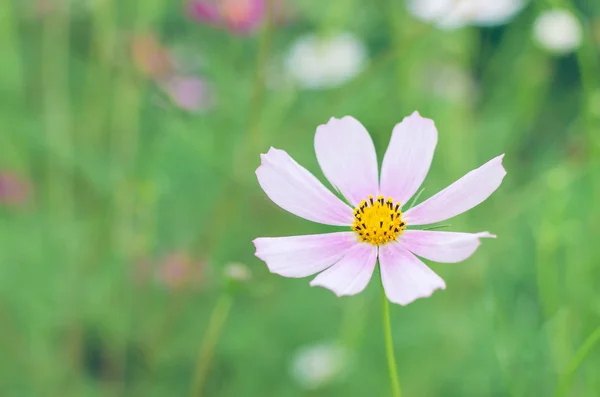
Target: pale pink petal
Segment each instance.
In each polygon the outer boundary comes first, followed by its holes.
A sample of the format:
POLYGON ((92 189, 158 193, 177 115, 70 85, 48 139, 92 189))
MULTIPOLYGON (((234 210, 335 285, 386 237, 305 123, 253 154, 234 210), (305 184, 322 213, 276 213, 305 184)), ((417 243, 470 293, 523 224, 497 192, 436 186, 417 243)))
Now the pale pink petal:
POLYGON ((466 259, 472 255, 480 245, 480 238, 495 238, 496 236, 487 232, 475 233, 465 233, 438 231, 416 230, 407 230, 401 236, 399 241, 402 246, 413 253, 419 256, 433 261, 445 263, 454 263, 462 261, 466 259))
POLYGON ((415 112, 394 127, 391 139, 382 164, 380 191, 385 197, 392 197, 394 201, 404 204, 412 197, 422 184, 429 170, 437 142, 437 131, 432 120, 420 117, 419 112, 415 112))
POLYGON ((355 232, 340 232, 335 233, 299 236, 267 238, 258 238, 253 241, 256 248, 256 256, 265 262, 271 272, 287 277, 305 277, 321 271, 333 265, 343 257, 353 246, 359 244, 355 232))
POLYGON ((427 200, 406 212, 404 218, 405 222, 409 225, 422 225, 429 224, 446 220, 464 212, 474 207, 482 202, 490 196, 500 185, 506 173, 502 165, 502 159, 504 154, 495 158, 478 168, 470 172, 454 183, 427 200))
POLYGON ((318 126, 315 136, 315 150, 318 161, 325 175, 331 184, 342 193, 352 205, 357 206, 363 200, 367 199, 369 195, 378 196, 378 164, 375 149, 370 135, 360 122, 350 116, 346 116, 341 119, 331 118, 327 124, 318 126))
POLYGON ((371 278, 376 263, 377 255, 377 246, 366 243, 359 243, 351 248, 343 258, 333 266, 319 274, 311 281, 310 285, 324 287, 334 292, 337 296, 354 295, 363 291, 371 278))
POLYGON ((262 165, 255 171, 260 185, 270 199, 282 208, 298 216, 319 223, 340 226, 350 226, 353 221, 352 209, 330 191, 313 175, 297 163, 284 151, 271 148, 268 153, 261 155, 262 165))
POLYGON ((379 249, 379 257, 382 281, 387 298, 392 302, 402 305, 406 305, 419 298, 429 297, 436 289, 445 289, 445 282, 434 272, 420 260, 404 248, 397 242, 393 242, 383 245, 379 249))

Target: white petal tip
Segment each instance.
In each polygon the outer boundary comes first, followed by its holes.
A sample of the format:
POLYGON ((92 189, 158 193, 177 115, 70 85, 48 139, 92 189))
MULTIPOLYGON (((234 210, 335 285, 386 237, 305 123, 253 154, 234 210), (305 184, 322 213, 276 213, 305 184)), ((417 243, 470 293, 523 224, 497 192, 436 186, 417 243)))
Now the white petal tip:
POLYGON ((333 123, 333 125, 342 123, 350 121, 353 122, 357 120, 353 117, 348 115, 346 115, 339 118, 333 116, 331 117, 330 118, 327 123, 319 125, 317 128, 317 132, 327 126, 331 127, 333 123))
POLYGON ((405 117, 405 119, 417 119, 429 121, 433 122, 433 120, 429 118, 425 117, 422 116, 419 111, 416 110, 408 116, 405 117))
POLYGON ((321 283, 320 283, 317 281, 316 283, 314 278, 309 284, 312 287, 320 287, 332 292, 338 297, 342 296, 343 295, 339 295, 336 291, 332 290, 328 287, 321 283))
POLYGON ((414 302, 419 299, 431 297, 436 290, 446 290, 446 285, 444 281, 443 283, 437 286, 430 291, 431 292, 421 294, 417 296, 416 296, 409 298, 411 299, 394 301, 394 300, 388 298, 389 301, 393 303, 398 304, 402 306, 406 306, 409 304, 414 302))
POLYGON ((268 268, 268 266, 269 266, 266 260, 266 257, 262 254, 264 253, 259 252, 259 250, 257 249, 254 254, 258 259, 266 263, 268 268))
POLYGON ((401 123, 399 123, 395 126, 401 126, 403 122, 424 123, 428 123, 435 128, 435 123, 432 119, 425 117, 424 117, 419 113, 420 112, 415 110, 413 113, 408 116, 404 117, 404 118, 401 123))
POLYGON ((283 274, 282 272, 278 272, 278 271, 272 269, 267 265, 269 272, 272 274, 287 278, 294 278, 294 277, 287 275, 283 274))
POLYGON ((267 152, 267 153, 261 153, 260 156, 261 161, 261 165, 265 165, 272 161, 272 157, 275 152, 279 150, 271 146, 267 152))
POLYGON ((279 152, 281 152, 281 150, 273 147, 271 146, 267 152, 268 153, 262 154, 261 155, 261 159, 264 155, 264 157, 271 156, 276 153, 279 152))
POLYGON ((318 125, 316 129, 315 140, 315 144, 319 137, 321 135, 327 135, 328 129, 328 128, 335 127, 341 120, 338 118, 332 116, 329 119, 326 123, 318 125))
POLYGON ((311 281, 309 285, 312 287, 320 287, 325 289, 333 293, 336 297, 341 298, 341 297, 355 295, 351 293, 346 293, 342 291, 338 291, 334 290, 327 286, 318 282, 314 282, 314 281, 315 280, 311 281))
POLYGON ((505 154, 502 154, 498 156, 494 159, 497 160, 500 164, 500 165, 503 169, 504 170, 504 174, 506 174, 506 171, 503 165, 503 161, 505 154))

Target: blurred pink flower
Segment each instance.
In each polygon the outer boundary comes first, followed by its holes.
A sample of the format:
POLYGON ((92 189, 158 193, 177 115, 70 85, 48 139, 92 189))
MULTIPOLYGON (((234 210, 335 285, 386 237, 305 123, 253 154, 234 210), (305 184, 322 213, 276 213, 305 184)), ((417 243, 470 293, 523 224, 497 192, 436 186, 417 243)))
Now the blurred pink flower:
POLYGON ((216 23, 220 21, 220 14, 219 9, 217 5, 217 0, 213 1, 209 0, 191 0, 188 5, 188 13, 190 17, 201 22, 216 23))
POLYGON ((191 0, 188 5, 188 13, 191 18, 197 21, 224 27, 232 32, 239 34, 250 34, 260 27, 266 16, 266 7, 265 0, 191 0))
POLYGON ((175 252, 166 256, 159 264, 157 270, 157 278, 160 283, 172 290, 178 290, 187 286, 199 285, 204 281, 206 266, 206 261, 198 261, 194 260, 186 254, 181 252, 175 252))
POLYGON ((59 12, 66 10, 69 6, 69 0, 35 0, 28 2, 24 2, 27 6, 32 7, 27 11, 30 11, 32 17, 41 19, 45 18, 58 11, 59 12))
POLYGON ((499 187, 506 173, 502 165, 502 155, 473 170, 442 191, 403 213, 401 208, 416 193, 429 171, 437 141, 437 131, 433 121, 414 113, 395 126, 378 178, 378 164, 373 141, 362 124, 350 116, 339 119, 331 118, 327 124, 318 126, 315 137, 315 148, 318 161, 325 176, 354 208, 350 207, 319 182, 317 178, 297 163, 284 151, 272 148, 261 156, 261 165, 256 171, 259 183, 269 198, 280 207, 302 218, 327 225, 349 227, 352 231, 316 235, 254 239, 256 256, 265 262, 271 272, 287 277, 304 277, 319 273, 310 284, 327 288, 339 296, 357 294, 367 286, 379 258, 382 282, 387 298, 394 303, 406 305, 419 298, 428 297, 437 289, 445 289, 445 282, 416 256, 443 263, 455 263, 466 259, 476 251, 482 238, 494 238, 490 233, 461 233, 425 230, 406 230, 407 226, 427 225, 447 220, 472 208, 484 201, 499 187))
POLYGON ((154 34, 148 33, 142 35, 136 36, 132 39, 131 46, 131 55, 136 68, 144 75, 149 78, 156 79, 163 78, 173 73, 175 64, 169 51, 162 45, 154 34))
POLYGON ((150 33, 133 37, 131 45, 131 57, 136 67, 144 76, 153 81, 166 93, 175 105, 186 111, 199 111, 211 108, 214 103, 214 97, 206 81, 198 76, 188 75, 182 72, 187 67, 186 62, 179 62, 166 47, 162 45, 156 36, 150 33))
POLYGON ((18 206, 24 204, 28 199, 30 195, 30 186, 28 182, 20 178, 12 172, 0 172, 0 204, 11 206, 18 206))
POLYGON ((172 76, 162 81, 161 86, 175 104, 182 109, 189 111, 197 111, 209 109, 214 105, 214 99, 209 86, 206 81, 198 77, 192 76, 172 76))

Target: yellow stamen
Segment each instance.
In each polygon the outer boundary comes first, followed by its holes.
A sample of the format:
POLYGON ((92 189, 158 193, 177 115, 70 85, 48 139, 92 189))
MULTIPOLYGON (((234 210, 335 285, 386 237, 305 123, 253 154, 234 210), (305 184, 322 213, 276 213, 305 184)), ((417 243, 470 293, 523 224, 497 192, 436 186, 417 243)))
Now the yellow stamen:
POLYGON ((373 196, 369 196, 367 200, 363 200, 358 207, 354 209, 354 215, 355 219, 352 226, 352 230, 358 234, 360 241, 369 243, 379 246, 395 240, 406 228, 406 223, 402 220, 401 203, 394 203, 391 197, 385 200, 384 196, 378 196, 376 201, 373 196))

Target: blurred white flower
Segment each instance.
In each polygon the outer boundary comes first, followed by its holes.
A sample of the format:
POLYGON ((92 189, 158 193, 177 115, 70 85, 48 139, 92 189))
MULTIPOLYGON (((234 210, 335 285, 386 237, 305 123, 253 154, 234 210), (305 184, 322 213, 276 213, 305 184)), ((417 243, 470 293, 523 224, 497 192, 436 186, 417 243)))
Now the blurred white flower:
POLYGON ((294 356, 291 368, 291 375, 298 383, 302 387, 306 389, 316 389, 324 386, 332 382, 343 373, 347 366, 349 355, 346 349, 339 345, 334 343, 325 343, 309 346, 298 350, 294 356))
POLYGON ((416 18, 433 23, 440 28, 453 29, 468 25, 481 26, 491 26, 500 25, 506 23, 514 17, 524 6, 527 0, 408 0, 408 9, 416 18))
POLYGON ((457 65, 449 64, 433 64, 422 69, 422 82, 424 91, 425 91, 436 97, 451 101, 472 102, 476 99, 478 93, 477 85, 472 76, 466 69, 457 65))
POLYGON ((251 275, 250 271, 247 266, 241 263, 230 263, 225 266, 225 277, 231 280, 241 282, 245 282, 251 280, 251 275))
POLYGON ((542 47, 551 52, 557 54, 566 54, 576 49, 581 44, 582 36, 582 28, 577 18, 569 11, 562 9, 554 9, 540 14, 535 21, 533 29, 533 34, 535 39, 542 47))
POLYGON ((343 33, 334 36, 320 37, 313 34, 306 35, 301 37, 293 43, 285 60, 285 66, 287 71, 301 87, 310 89, 331 88, 339 86, 350 80, 361 72, 366 62, 366 50, 364 44, 352 34, 343 33))

